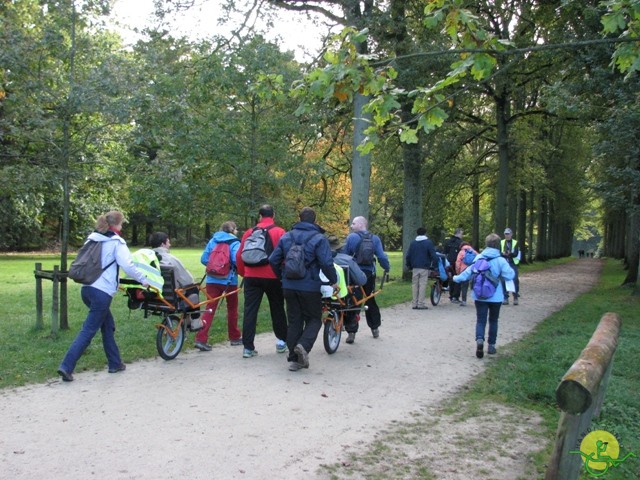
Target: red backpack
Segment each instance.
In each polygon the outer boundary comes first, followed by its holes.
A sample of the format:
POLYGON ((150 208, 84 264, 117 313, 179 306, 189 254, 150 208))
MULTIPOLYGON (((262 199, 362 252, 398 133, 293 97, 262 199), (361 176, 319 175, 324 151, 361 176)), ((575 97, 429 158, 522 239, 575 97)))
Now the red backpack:
POLYGON ((206 266, 206 274, 209 276, 221 279, 227 279, 231 270, 235 267, 231 259, 231 253, 230 244, 239 240, 234 239, 229 242, 218 242, 210 254, 206 266))

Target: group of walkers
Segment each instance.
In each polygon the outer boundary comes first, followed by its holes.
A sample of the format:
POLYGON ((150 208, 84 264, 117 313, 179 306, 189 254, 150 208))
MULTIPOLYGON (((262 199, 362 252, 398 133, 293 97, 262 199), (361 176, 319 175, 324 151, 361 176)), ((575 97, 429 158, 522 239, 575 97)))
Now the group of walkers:
MULTIPOLYGON (((309 356, 322 325, 323 295, 321 291, 322 284, 329 284, 334 294, 340 292, 342 268, 346 269, 352 284, 361 286, 367 298, 365 311, 366 321, 374 339, 380 336, 381 314, 374 295, 377 262, 387 275, 391 266, 379 237, 369 232, 367 220, 359 215, 352 220, 350 233, 342 245, 336 236, 327 236, 325 230, 316 223, 316 212, 308 206, 299 211, 299 220, 288 232, 276 225, 274 208, 268 204, 259 208, 257 224, 238 239, 236 222, 226 220, 203 249, 201 264, 208 266, 211 257, 224 245, 231 265, 226 275, 216 275, 207 270, 205 290, 208 298, 213 299, 201 316, 199 311, 191 313, 191 322, 198 325, 194 346, 201 351, 210 351, 209 334, 220 298, 227 298, 227 331, 231 345, 243 345, 242 358, 252 358, 258 354, 254 344, 259 310, 264 295, 268 300, 273 331, 276 338, 276 352, 286 354, 289 370, 294 371, 309 367, 309 356), (243 277, 244 307, 242 330, 238 326, 238 277, 243 277)), ((412 309, 426 309, 429 272, 436 267, 440 256, 446 257, 450 269, 449 293, 451 302, 466 307, 467 293, 471 288, 476 310, 476 357, 483 358, 485 339, 488 343, 487 353, 495 355, 500 307, 509 304, 509 293, 513 293, 513 305, 519 304, 518 265, 520 261, 520 249, 510 228, 504 229, 504 239, 494 233, 486 236, 484 249, 478 253, 463 238, 464 230, 458 227, 439 253, 424 227, 420 227, 405 256, 405 264, 412 272, 412 309), (485 297, 470 285, 481 274, 479 268, 486 263, 486 277, 496 284, 485 297)), ((120 211, 111 211, 97 219, 95 231, 90 234, 85 245, 92 243, 101 246, 97 277, 82 283, 81 296, 89 311, 80 331, 70 346, 57 371, 64 381, 72 381, 76 363, 100 329, 109 373, 117 373, 126 369, 115 340, 115 322, 110 310, 111 301, 118 289, 119 268, 147 289, 155 280, 136 265, 121 233, 124 217, 120 211)), ((156 232, 150 236, 150 243, 162 266, 172 268, 177 286, 185 288, 191 303, 199 303, 198 289, 193 277, 179 260, 170 253, 171 241, 165 232, 156 232)), ((345 319, 346 343, 353 344, 359 327, 359 315, 352 311, 345 319)))
POLYGON ((475 352, 478 358, 484 358, 484 344, 486 339, 488 343, 487 353, 495 355, 498 329, 498 322, 501 306, 509 304, 509 293, 513 293, 513 305, 519 305, 519 289, 518 266, 521 256, 521 252, 510 228, 504 229, 504 239, 493 232, 485 238, 485 248, 478 254, 471 245, 463 240, 464 229, 458 227, 454 233, 446 242, 441 255, 432 241, 427 237, 425 227, 420 227, 405 256, 405 265, 412 273, 412 309, 428 309, 426 302, 430 270, 438 269, 439 255, 445 257, 449 266, 449 279, 448 284, 450 301, 463 307, 467 305, 467 294, 471 283, 480 275, 485 275, 495 284, 493 289, 489 290, 490 294, 483 296, 472 289, 472 296, 476 307, 475 352), (479 272, 480 259, 486 261, 488 273, 479 272), (487 320, 489 325, 488 332, 485 337, 487 320))
MULTIPOLYGON (((219 250, 217 245, 226 244, 231 266, 226 277, 207 272, 205 289, 208 298, 218 299, 224 295, 227 300, 227 327, 230 344, 243 346, 242 358, 252 358, 258 354, 254 344, 259 310, 263 296, 267 296, 276 343, 276 352, 286 354, 289 370, 294 371, 309 367, 309 356, 322 325, 321 272, 336 294, 340 289, 337 265, 348 269, 352 282, 362 286, 367 297, 365 315, 373 337, 379 338, 381 322, 380 310, 372 293, 375 287, 377 262, 388 275, 390 264, 379 237, 368 232, 367 220, 360 216, 353 219, 350 233, 342 246, 337 240, 331 243, 324 229, 316 223, 316 212, 310 207, 301 208, 298 220, 288 232, 275 224, 275 213, 272 206, 264 205, 258 210, 258 222, 239 239, 236 223, 226 220, 207 244, 201 256, 201 264, 208 265, 211 255, 219 250), (244 307, 242 332, 238 325, 238 276, 243 277, 244 307)), ((101 275, 94 281, 82 285, 81 296, 89 311, 81 329, 58 368, 58 373, 64 381, 72 381, 75 364, 100 329, 110 374, 125 370, 114 335, 115 323, 110 310, 111 301, 118 289, 119 268, 145 288, 149 287, 150 281, 141 268, 137 267, 121 233, 124 217, 120 211, 111 211, 97 219, 95 230, 87 239, 101 243, 101 275)), ((177 258, 170 254, 170 238, 165 232, 155 232, 150 239, 151 247, 158 254, 160 265, 174 269, 175 283, 180 287, 194 286, 194 278, 177 258)), ((213 347, 208 343, 209 333, 219 301, 208 302, 205 312, 192 312, 191 322, 200 321, 201 327, 196 334, 194 347, 202 351, 210 351, 213 347)), ((345 327, 348 333, 347 343, 354 343, 358 327, 358 316, 354 314, 345 319, 345 327)), ((186 293, 197 303, 197 290, 186 293)))

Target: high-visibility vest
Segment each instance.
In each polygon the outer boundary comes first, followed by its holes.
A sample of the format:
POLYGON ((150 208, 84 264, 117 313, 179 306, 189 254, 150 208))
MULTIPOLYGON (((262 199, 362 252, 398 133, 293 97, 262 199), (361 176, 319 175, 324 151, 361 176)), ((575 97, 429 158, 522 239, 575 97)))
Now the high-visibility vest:
MULTIPOLYGON (((133 253, 132 254, 133 263, 145 276, 149 285, 158 289, 161 296, 164 280, 161 273, 159 260, 156 254, 156 252, 150 249, 140 249, 133 253)), ((123 288, 141 288, 138 286, 134 285, 124 284, 123 288)))
MULTIPOLYGON (((339 293, 340 298, 346 297, 348 293, 348 289, 346 283, 344 268, 339 265, 334 263, 334 267, 337 275, 338 280, 338 284, 340 288, 339 293)), ((336 300, 336 296, 331 294, 333 293, 331 286, 325 285, 321 286, 321 291, 324 297, 332 296, 330 297, 336 300)), ((319 276, 321 281, 326 282, 330 281, 321 270, 319 276)))
MULTIPOLYGON (((518 253, 517 256, 512 258, 513 261, 515 265, 518 265, 520 261, 520 252, 518 249, 518 253)), ((518 242, 514 239, 512 239, 511 242, 511 251, 515 251, 518 242)), ((506 239, 502 239, 501 242, 501 252, 505 252, 506 243, 506 239)))

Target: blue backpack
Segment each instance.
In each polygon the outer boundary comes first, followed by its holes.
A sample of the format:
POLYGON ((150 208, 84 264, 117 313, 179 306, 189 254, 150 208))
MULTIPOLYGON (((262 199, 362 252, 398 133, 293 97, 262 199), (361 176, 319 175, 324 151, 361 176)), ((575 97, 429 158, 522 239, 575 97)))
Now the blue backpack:
POLYGON ((438 256, 438 266, 439 276, 441 281, 446 282, 448 279, 448 274, 446 270, 446 266, 447 267, 450 265, 448 259, 444 256, 438 256))
POLYGON ((471 283, 476 299, 481 300, 486 300, 490 298, 494 295, 499 284, 499 279, 493 275, 490 269, 490 262, 482 256, 475 263, 472 268, 472 272, 471 283))
POLYGON ((473 264, 477 255, 477 254, 472 248, 468 247, 469 248, 465 248, 465 253, 463 257, 462 261, 465 265, 469 266, 473 264))

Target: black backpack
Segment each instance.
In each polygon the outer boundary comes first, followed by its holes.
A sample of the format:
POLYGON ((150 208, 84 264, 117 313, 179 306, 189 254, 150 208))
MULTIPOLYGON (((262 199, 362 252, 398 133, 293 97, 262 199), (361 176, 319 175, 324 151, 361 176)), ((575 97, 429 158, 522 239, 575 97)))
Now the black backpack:
POLYGON ((355 253, 354 258, 357 264, 362 265, 374 265, 374 257, 375 249, 373 241, 373 235, 368 232, 364 233, 357 233, 361 238, 360 244, 357 248, 355 253))
POLYGON ((294 243, 289 249, 285 257, 284 272, 284 277, 288 279, 303 279, 306 275, 307 267, 305 257, 305 250, 304 245, 298 242, 295 237, 291 234, 294 243))
POLYGON ((88 240, 81 248, 76 257, 69 268, 68 277, 78 283, 85 285, 91 285, 100 277, 105 270, 115 263, 115 259, 107 267, 102 268, 102 246, 103 242, 99 242, 92 240, 88 240))

